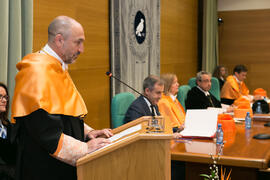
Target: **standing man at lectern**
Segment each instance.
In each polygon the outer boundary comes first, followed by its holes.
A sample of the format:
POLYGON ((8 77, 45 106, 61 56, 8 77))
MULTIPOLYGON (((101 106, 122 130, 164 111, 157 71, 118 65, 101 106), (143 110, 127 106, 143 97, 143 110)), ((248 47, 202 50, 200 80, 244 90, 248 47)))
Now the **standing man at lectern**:
POLYGON ((143 116, 159 116, 160 114, 157 104, 160 99, 161 99, 164 88, 164 84, 163 83, 158 76, 150 75, 144 79, 143 86, 143 95, 139 96, 129 107, 127 111, 124 119, 124 123, 127 123, 136 119, 143 116))
POLYGON ((83 100, 76 88, 67 70, 69 64, 74 63, 79 55, 84 49, 83 43, 85 39, 84 32, 82 25, 72 18, 65 16, 59 16, 52 21, 48 28, 48 43, 39 52, 30 54, 24 57, 22 61, 17 64, 18 73, 16 76, 16 83, 12 106, 12 116, 19 126, 18 135, 19 139, 16 177, 21 180, 57 180, 61 179, 70 180, 76 180, 77 178, 75 165, 77 160, 81 157, 100 148, 110 143, 107 139, 98 137, 103 135, 107 137, 113 136, 109 129, 95 130, 85 124, 83 120, 87 113, 87 109, 83 100))

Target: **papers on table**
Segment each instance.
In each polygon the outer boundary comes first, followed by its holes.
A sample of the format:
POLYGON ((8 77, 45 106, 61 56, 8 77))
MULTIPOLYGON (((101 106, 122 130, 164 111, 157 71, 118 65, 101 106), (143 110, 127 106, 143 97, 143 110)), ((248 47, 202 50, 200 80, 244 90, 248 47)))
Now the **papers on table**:
POLYGON ((217 125, 218 110, 214 109, 201 109, 197 110, 187 110, 185 122, 185 129, 181 132, 182 136, 187 137, 200 137, 204 138, 205 137, 209 138, 214 136, 216 131, 217 125))
POLYGON ((227 108, 222 108, 224 107, 221 108, 209 107, 206 109, 211 110, 217 110, 218 112, 218 114, 222 114, 226 112, 227 110, 227 108))

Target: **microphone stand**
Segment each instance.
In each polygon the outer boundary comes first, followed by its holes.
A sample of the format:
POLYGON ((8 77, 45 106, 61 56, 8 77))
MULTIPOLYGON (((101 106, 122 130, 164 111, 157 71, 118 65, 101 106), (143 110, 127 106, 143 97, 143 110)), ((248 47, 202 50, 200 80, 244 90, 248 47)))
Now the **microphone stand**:
POLYGON ((112 77, 117 80, 131 89, 140 95, 144 97, 150 102, 148 98, 133 88, 124 82, 117 78, 118 77, 113 76, 111 72, 106 72, 106 75, 110 77, 112 77))
MULTIPOLYGON (((112 77, 125 85, 134 91, 148 100, 151 104, 152 105, 151 101, 144 95, 139 92, 127 84, 116 77, 112 75, 112 73, 108 71, 107 73, 106 71, 106 75, 110 77, 112 77)), ((153 120, 155 120, 155 116, 153 115, 152 114, 153 120)))

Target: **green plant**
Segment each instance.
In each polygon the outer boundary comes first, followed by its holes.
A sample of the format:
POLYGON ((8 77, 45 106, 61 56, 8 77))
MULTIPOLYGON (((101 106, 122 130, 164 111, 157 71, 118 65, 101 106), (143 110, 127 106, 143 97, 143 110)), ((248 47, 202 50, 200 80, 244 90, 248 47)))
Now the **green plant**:
POLYGON ((212 164, 211 163, 209 168, 210 170, 210 174, 201 174, 199 175, 205 179, 203 180, 231 180, 231 177, 230 177, 232 169, 230 171, 227 176, 226 173, 226 168, 224 168, 224 171, 222 165, 221 167, 220 178, 219 176, 219 172, 217 163, 220 158, 220 156, 223 151, 224 144, 220 144, 222 145, 217 145, 218 149, 218 153, 216 157, 214 155, 210 154, 211 160, 212 158, 213 163, 212 164))

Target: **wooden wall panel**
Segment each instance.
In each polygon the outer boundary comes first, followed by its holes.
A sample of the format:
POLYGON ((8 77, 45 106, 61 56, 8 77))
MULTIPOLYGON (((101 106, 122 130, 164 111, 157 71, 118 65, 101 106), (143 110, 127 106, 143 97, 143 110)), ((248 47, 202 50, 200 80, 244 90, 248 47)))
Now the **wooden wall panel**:
POLYGON ((197 39, 198 17, 198 0, 172 0, 168 1, 164 0, 161 0, 161 73, 175 73, 178 77, 180 84, 187 84, 188 80, 196 74, 197 70, 198 63, 197 56, 198 58, 197 47, 197 39))
POLYGON ((96 1, 92 0, 79 0, 75 1, 71 0, 47 0, 45 1, 34 1, 34 34, 33 51, 37 51, 42 48, 47 41, 47 28, 49 23, 58 15, 65 15, 73 17, 83 25, 86 38, 84 52, 78 58, 76 63, 69 66, 69 71, 76 86, 84 99, 88 109, 88 114, 85 122, 94 128, 101 128, 110 127, 110 103, 109 80, 105 73, 109 68, 109 1, 105 0, 96 1))
POLYGON ((251 92, 255 89, 260 87, 265 89, 270 93, 270 81, 267 81, 267 79, 270 75, 270 60, 270 21, 269 23, 270 16, 270 10, 245 10, 243 11, 229 11, 219 12, 219 17, 223 18, 224 23, 219 26, 219 52, 220 64, 227 66, 229 70, 229 74, 231 74, 234 66, 238 64, 243 64, 247 66, 248 70, 248 74, 246 82, 251 92))
MULTIPOLYGON (((109 0, 103 0, 96 1, 92 0, 47 0, 42 1, 34 0, 34 33, 33 52, 37 51, 44 46, 47 41, 47 28, 50 22, 58 15, 65 15, 73 17, 83 25, 86 37, 84 53, 80 55, 75 64, 69 66, 69 71, 75 84, 85 100, 89 112, 85 122, 94 128, 104 128, 110 126, 110 88, 109 79, 105 76, 105 72, 109 69, 109 0)), ((169 72, 176 73, 181 84, 186 84, 189 78, 195 75, 197 68, 197 0, 169 0, 161 0, 161 73, 169 72)))

